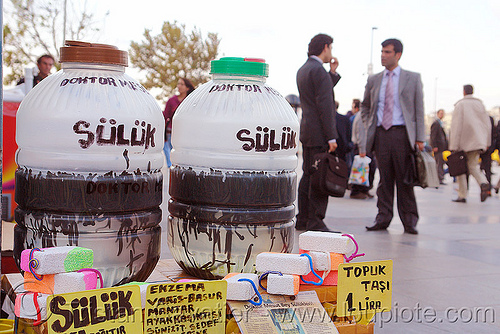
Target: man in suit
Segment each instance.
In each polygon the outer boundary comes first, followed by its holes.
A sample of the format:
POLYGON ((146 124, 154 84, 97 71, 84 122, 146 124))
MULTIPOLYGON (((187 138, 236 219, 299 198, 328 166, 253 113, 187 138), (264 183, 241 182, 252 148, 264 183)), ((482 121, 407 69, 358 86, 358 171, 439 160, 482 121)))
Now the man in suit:
POLYGON ((375 151, 376 159, 380 174, 380 179, 377 191, 377 202, 378 212, 374 224, 366 227, 368 231, 385 230, 389 225, 393 217, 394 197, 394 187, 397 187, 397 205, 399 216, 404 226, 405 233, 418 234, 416 227, 419 218, 413 184, 413 169, 414 163, 413 156, 416 145, 419 150, 423 150, 425 137, 423 95, 422 84, 420 74, 402 69, 398 63, 401 57, 403 49, 402 43, 396 39, 388 39, 382 43, 381 62, 385 70, 368 78, 361 108, 362 119, 367 129, 367 152, 375 151))
MULTIPOLYGON (((335 114, 335 118, 338 136, 337 141, 338 146, 336 150, 338 157, 346 162, 348 167, 350 168, 352 164, 350 157, 350 153, 352 152, 353 146, 351 139, 352 134, 351 123, 348 117, 345 115, 339 114, 337 111, 335 114)), ((338 110, 338 108, 335 109, 338 110)))
POLYGON ((444 173, 443 164, 444 166, 443 151, 448 150, 448 141, 444 129, 442 120, 444 117, 445 113, 443 109, 439 109, 436 114, 437 118, 436 119, 431 126, 430 137, 430 145, 432 146, 436 163, 438 176, 440 184, 444 184, 444 173))
POLYGON ((323 220, 325 216, 328 203, 328 196, 317 192, 310 186, 311 169, 314 163, 314 154, 330 151, 336 151, 338 134, 336 129, 334 96, 333 88, 340 79, 340 75, 335 72, 339 64, 336 58, 332 56, 332 48, 333 38, 324 34, 318 34, 311 39, 308 48, 308 58, 304 65, 297 71, 297 84, 301 102, 302 114, 300 129, 300 140, 302 144, 303 166, 303 175, 299 183, 298 196, 298 211, 296 229, 301 230, 329 231, 323 220), (330 63, 330 72, 324 70, 323 63, 330 63))

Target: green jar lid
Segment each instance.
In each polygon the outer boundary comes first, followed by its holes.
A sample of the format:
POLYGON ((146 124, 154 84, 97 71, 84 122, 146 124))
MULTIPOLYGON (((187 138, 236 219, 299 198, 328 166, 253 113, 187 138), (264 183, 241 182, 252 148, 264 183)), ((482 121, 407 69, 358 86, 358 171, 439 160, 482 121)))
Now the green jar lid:
POLYGON ((269 66, 264 59, 251 58, 233 57, 223 57, 222 59, 216 60, 211 61, 211 74, 219 73, 228 74, 248 75, 259 76, 264 76, 268 78, 269 66))

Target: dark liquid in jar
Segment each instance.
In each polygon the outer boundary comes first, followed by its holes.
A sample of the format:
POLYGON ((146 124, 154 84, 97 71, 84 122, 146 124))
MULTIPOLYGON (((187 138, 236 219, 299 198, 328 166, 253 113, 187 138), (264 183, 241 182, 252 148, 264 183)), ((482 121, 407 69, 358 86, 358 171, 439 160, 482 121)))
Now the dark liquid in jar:
POLYGON ((134 173, 123 172, 119 174, 114 172, 104 174, 90 173, 86 175, 73 173, 59 172, 36 173, 27 168, 17 168, 15 178, 16 186, 15 199, 19 206, 26 209, 30 209, 54 211, 94 213, 107 212, 118 212, 139 210, 157 207, 161 204, 163 176, 161 171, 149 173, 142 173, 138 171, 134 173))
POLYGON ((295 211, 294 203, 296 188, 296 172, 269 173, 265 172, 225 172, 213 170, 202 172, 176 166, 170 170, 170 188, 168 240, 172 255, 179 265, 188 273, 197 277, 208 279, 221 278, 227 273, 236 271, 253 272, 255 256, 259 253, 268 251, 281 252, 290 252, 293 246, 293 222, 295 211))

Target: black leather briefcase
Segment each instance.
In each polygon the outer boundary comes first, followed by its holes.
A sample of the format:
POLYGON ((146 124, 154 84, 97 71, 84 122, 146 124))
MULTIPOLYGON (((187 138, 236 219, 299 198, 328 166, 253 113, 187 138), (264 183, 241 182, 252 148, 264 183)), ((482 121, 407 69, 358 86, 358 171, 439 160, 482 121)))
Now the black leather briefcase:
POLYGON ((349 172, 346 162, 333 153, 319 153, 314 156, 313 172, 311 176, 311 187, 318 192, 334 197, 343 197, 347 188, 349 172))

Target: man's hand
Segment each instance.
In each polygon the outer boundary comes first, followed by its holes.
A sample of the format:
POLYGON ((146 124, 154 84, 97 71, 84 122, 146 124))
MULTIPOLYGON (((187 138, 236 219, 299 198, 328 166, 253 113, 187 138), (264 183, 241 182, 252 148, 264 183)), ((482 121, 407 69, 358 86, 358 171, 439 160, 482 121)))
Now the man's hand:
POLYGON ((329 142, 329 151, 327 152, 334 152, 338 146, 336 142, 329 142))
POLYGON ((419 141, 416 141, 417 146, 420 151, 423 151, 424 149, 424 143, 419 141))
POLYGON ((438 152, 438 148, 436 146, 434 149, 433 147, 433 152, 438 152))
POLYGON ((336 69, 338 68, 339 64, 338 59, 336 57, 332 57, 331 61, 330 62, 330 70, 332 73, 336 73, 336 69))

